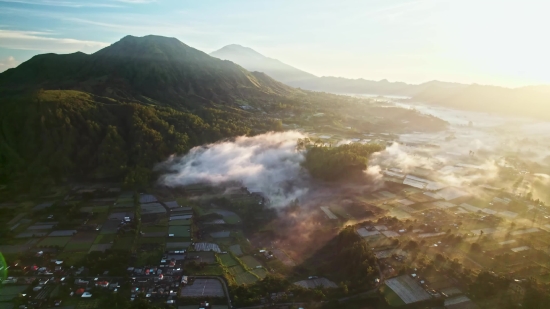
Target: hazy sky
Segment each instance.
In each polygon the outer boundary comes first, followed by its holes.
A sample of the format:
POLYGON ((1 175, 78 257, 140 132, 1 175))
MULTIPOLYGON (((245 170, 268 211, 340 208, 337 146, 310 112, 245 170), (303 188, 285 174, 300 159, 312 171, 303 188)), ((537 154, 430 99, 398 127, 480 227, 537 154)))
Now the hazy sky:
POLYGON ((261 53, 317 75, 325 75, 418 83, 436 79, 446 81, 500 85, 513 87, 533 84, 550 84, 550 60, 549 19, 550 0, 337 0, 295 0, 291 1, 227 0, 214 1, 168 0, 0 0, 0 71, 16 65, 36 54, 48 52, 65 53, 80 51, 91 53, 129 34, 138 36, 153 34, 176 37, 190 46, 209 52, 234 43, 250 47, 261 53))

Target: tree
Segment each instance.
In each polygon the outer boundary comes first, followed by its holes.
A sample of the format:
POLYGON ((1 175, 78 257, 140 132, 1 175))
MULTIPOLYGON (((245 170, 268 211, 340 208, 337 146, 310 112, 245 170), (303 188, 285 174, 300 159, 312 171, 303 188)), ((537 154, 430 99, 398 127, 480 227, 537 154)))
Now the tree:
POLYGON ((470 249, 470 251, 473 251, 477 253, 477 252, 481 251, 481 247, 480 244, 476 243, 472 243, 470 249))
POLYGON ((331 148, 315 146, 309 149, 306 155, 306 159, 302 164, 309 172, 314 177, 326 180, 337 180, 343 177, 348 177, 351 175, 362 173, 367 167, 368 158, 372 153, 383 150, 383 146, 376 144, 366 144, 354 143, 331 148))

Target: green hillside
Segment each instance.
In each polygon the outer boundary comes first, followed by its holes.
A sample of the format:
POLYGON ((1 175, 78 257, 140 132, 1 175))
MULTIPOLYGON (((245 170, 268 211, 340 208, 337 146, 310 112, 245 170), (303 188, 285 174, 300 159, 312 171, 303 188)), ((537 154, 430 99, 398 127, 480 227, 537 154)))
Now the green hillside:
POLYGON ((129 185, 150 181, 151 168, 172 154, 183 154, 192 147, 228 137, 280 129, 280 121, 261 115, 251 116, 252 112, 243 110, 239 105, 249 101, 263 106, 300 92, 275 81, 261 73, 251 73, 231 62, 219 60, 184 44, 176 39, 157 36, 136 37, 129 36, 93 54, 76 53, 64 55, 46 54, 36 56, 16 68, 8 70, 0 75, 0 182, 34 188, 69 179, 123 179, 129 185))
POLYGON ((139 103, 122 101, 73 90, 46 90, 22 95, 3 97, 0 107, 0 179, 4 182, 17 180, 22 187, 40 187, 72 177, 87 179, 109 178, 122 179, 129 185, 148 182, 152 167, 172 154, 181 154, 197 145, 233 136, 252 133, 256 130, 266 131, 276 129, 281 125, 277 121, 260 117, 249 117, 237 110, 214 108, 204 108, 195 114, 169 107, 144 105, 139 103))
POLYGON ((403 119, 407 119, 409 128, 435 130, 443 128, 446 123, 434 117, 425 116, 413 111, 401 109, 397 111, 368 104, 362 99, 294 89, 274 80, 262 72, 249 72, 232 62, 217 59, 184 44, 176 39, 156 36, 136 37, 129 36, 93 54, 75 53, 66 55, 46 54, 36 56, 15 68, 0 73, 0 184, 7 184, 15 189, 27 190, 67 181, 108 180, 123 181, 129 186, 144 184, 153 179, 152 168, 172 155, 185 153, 192 147, 230 137, 255 134, 282 129, 282 118, 288 123, 308 126, 317 125, 334 130, 346 130, 347 125, 361 130, 403 128, 403 119), (332 126, 309 116, 315 113, 325 114, 332 126))

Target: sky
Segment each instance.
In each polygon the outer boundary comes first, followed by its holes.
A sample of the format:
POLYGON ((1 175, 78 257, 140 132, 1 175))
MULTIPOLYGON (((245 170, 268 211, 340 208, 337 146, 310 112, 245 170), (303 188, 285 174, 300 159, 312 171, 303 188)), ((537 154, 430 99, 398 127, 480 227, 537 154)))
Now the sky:
POLYGON ((319 76, 333 76, 379 80, 402 81, 415 84, 435 80, 517 87, 529 85, 550 84, 550 43, 548 39, 550 2, 546 0, 294 0, 259 1, 255 0, 210 1, 166 0, 0 0, 0 72, 15 66, 37 54, 48 53, 94 52, 129 35, 141 36, 151 34, 175 37, 188 45, 208 53, 230 44, 238 44, 252 48, 265 55, 319 76))

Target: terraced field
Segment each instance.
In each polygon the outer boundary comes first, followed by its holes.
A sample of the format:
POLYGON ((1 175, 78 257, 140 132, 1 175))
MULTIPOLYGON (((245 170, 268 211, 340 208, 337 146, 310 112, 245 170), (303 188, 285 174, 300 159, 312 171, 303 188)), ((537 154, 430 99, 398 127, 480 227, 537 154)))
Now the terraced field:
POLYGON ((249 272, 244 272, 235 276, 236 283, 239 285, 244 284, 250 284, 254 283, 259 279, 251 273, 249 272))
POLYGON ((255 269, 251 271, 254 274, 263 279, 264 278, 266 277, 268 273, 267 272, 264 268, 257 268, 259 269, 255 269))
POLYGON ((249 268, 253 269, 257 267, 257 266, 261 266, 261 263, 251 256, 245 256, 241 257, 242 262, 249 268))
POLYGON ((219 257, 222 264, 227 267, 231 267, 239 264, 238 263, 230 254, 219 254, 218 257, 219 257))

